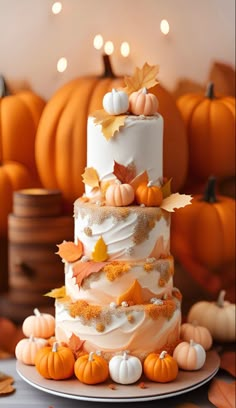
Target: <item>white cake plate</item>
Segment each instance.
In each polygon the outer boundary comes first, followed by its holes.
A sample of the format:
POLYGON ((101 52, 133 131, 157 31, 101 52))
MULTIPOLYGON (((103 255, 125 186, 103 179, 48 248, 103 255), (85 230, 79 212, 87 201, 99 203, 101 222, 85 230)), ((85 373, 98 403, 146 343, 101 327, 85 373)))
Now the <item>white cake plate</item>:
POLYGON ((98 402, 127 402, 148 401, 162 399, 180 395, 188 392, 200 387, 213 378, 219 369, 220 363, 220 359, 218 355, 215 351, 209 351, 203 368, 197 371, 193 371, 189 372, 180 370, 176 380, 172 382, 163 384, 150 382, 143 378, 136 383, 131 385, 126 385, 114 384, 111 380, 99 385, 86 385, 81 383, 74 377, 70 379, 57 381, 53 380, 47 380, 40 376, 34 366, 26 366, 17 360, 16 367, 17 371, 21 378, 34 387, 47 393, 71 399, 98 402), (143 381, 146 387, 142 389, 139 385, 143 381), (109 384, 115 385, 115 389, 110 389, 109 384))

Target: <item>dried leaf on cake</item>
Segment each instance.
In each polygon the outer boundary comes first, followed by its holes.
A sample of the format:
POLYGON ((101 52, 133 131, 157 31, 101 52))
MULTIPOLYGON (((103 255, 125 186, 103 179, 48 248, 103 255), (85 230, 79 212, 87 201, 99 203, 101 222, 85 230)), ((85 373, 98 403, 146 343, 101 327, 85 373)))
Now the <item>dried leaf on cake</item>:
POLYGON ((45 296, 51 297, 56 299, 59 298, 63 298, 67 295, 66 294, 65 286, 63 286, 59 288, 56 288, 52 290, 44 295, 45 296))
POLYGON ((107 250, 107 246, 104 241, 102 237, 100 237, 96 243, 94 247, 94 249, 92 253, 92 257, 93 261, 98 262, 103 262, 107 260, 108 258, 107 250))
POLYGON ((15 389, 12 385, 14 382, 14 378, 5 374, 1 372, 0 373, 0 395, 4 394, 8 394, 13 392, 15 389))
POLYGON ((136 169, 134 163, 131 163, 127 166, 125 166, 114 161, 114 164, 113 173, 121 183, 127 183, 129 184, 134 178, 136 174, 136 169))
POLYGON ((70 241, 65 241, 57 246, 59 249, 59 251, 55 253, 58 254, 61 258, 70 263, 74 262, 79 259, 80 259, 83 253, 83 246, 82 242, 78 240, 78 242, 76 245, 74 242, 70 241))
POLYGON ((225 351, 221 356, 220 368, 226 371, 234 377, 236 377, 236 352, 230 351, 225 351))
POLYGON ((169 212, 174 212, 176 208, 177 209, 185 206, 191 204, 192 197, 189 195, 184 194, 174 193, 162 200, 161 208, 169 212))
POLYGON ((208 394, 209 401, 217 407, 224 408, 235 408, 235 388, 236 382, 228 383, 224 381, 220 380, 214 379, 211 384, 209 389, 208 394))
POLYGON ((94 123, 96 124, 100 124, 102 127, 102 132, 106 139, 109 140, 114 136, 115 132, 120 130, 120 128, 124 126, 127 115, 109 115, 105 110, 101 109, 102 110, 97 110, 93 115, 95 119, 94 118, 94 123))
POLYGON ((73 277, 77 278, 76 279, 76 282, 80 288, 81 284, 82 285, 84 279, 93 273, 96 273, 100 271, 106 264, 105 262, 97 262, 89 261, 87 262, 77 262, 73 267, 73 277))
POLYGON ((161 188, 163 196, 163 199, 171 195, 171 186, 172 178, 168 180, 162 185, 162 187, 161 188))
POLYGON ((78 353, 81 349, 82 345, 83 347, 84 340, 81 340, 79 336, 76 336, 73 332, 71 336, 69 339, 68 345, 77 359, 79 353, 78 353))
POLYGON ((159 72, 159 67, 158 65, 154 65, 152 66, 147 63, 145 63, 143 67, 140 69, 141 68, 136 68, 134 75, 130 77, 125 77, 124 80, 126 87, 123 89, 129 94, 130 94, 143 88, 149 89, 150 88, 154 87, 158 82, 156 78, 159 72))
POLYGON ((99 187, 99 177, 96 170, 92 167, 88 167, 90 168, 86 168, 84 173, 82 175, 84 185, 85 184, 89 186, 94 188, 99 187))
POLYGON ((134 189, 135 192, 136 190, 141 183, 148 183, 149 179, 147 171, 145 171, 143 172, 138 175, 129 183, 134 189))

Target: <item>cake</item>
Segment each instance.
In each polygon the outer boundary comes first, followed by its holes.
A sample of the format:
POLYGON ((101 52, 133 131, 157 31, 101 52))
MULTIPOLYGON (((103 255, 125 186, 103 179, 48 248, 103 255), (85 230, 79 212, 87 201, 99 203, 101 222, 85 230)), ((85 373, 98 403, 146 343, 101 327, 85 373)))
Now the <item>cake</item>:
MULTIPOLYGON (((190 197, 170 193, 170 180, 165 179, 163 173, 163 118, 157 111, 157 101, 155 96, 148 93, 142 78, 138 84, 107 93, 103 100, 104 109, 95 112, 88 118, 87 137, 87 166, 82 176, 85 186, 85 194, 74 202, 74 242, 64 242, 60 244, 58 253, 65 264, 65 286, 57 292, 55 305, 56 329, 55 334, 57 341, 70 346, 75 339, 78 352, 101 352, 108 360, 117 353, 127 350, 142 361, 150 353, 166 350, 171 354, 179 341, 181 318, 181 294, 173 284, 174 268, 174 261, 170 251, 170 236, 171 212, 177 208, 190 203, 190 197), (139 106, 137 98, 142 98, 139 106)), ((154 78, 149 83, 149 88, 156 83, 154 78)))

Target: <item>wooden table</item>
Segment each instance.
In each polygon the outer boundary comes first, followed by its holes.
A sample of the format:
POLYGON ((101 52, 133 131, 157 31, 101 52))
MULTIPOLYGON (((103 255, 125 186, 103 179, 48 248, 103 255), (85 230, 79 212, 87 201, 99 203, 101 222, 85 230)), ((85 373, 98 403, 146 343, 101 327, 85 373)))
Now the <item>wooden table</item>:
MULTIPOLYGON (((35 388, 23 380, 16 372, 16 360, 13 358, 0 361, 0 371, 1 371, 15 378, 14 388, 16 389, 14 393, 4 396, 0 396, 0 407, 9 408, 68 408, 97 408, 114 406, 116 408, 124 408, 128 407, 139 408, 175 408, 181 404, 186 403, 191 403, 203 408, 209 408, 214 406, 208 401, 207 393, 210 383, 209 382, 197 389, 184 394, 166 399, 162 399, 150 401, 127 402, 117 402, 113 404, 110 402, 107 403, 86 401, 70 399, 50 394, 35 388)), ((219 371, 217 374, 217 378, 227 380, 227 375, 219 371)), ((229 375, 228 380, 231 381, 232 379, 229 375)))

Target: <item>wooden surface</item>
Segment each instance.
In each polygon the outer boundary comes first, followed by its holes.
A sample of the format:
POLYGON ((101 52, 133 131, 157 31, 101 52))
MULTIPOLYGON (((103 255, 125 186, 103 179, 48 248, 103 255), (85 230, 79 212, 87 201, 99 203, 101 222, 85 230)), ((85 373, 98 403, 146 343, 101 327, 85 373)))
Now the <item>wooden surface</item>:
MULTIPOLYGON (((52 395, 39 390, 26 383, 16 372, 16 361, 13 357, 12 359, 0 360, 0 371, 14 377, 15 381, 14 385, 15 389, 15 393, 0 397, 0 406, 6 408, 50 408, 64 408, 68 407, 73 408, 95 408, 110 407, 113 405, 111 402, 107 403, 76 400, 66 398, 52 395)), ((214 406, 208 401, 207 394, 210 382, 195 390, 179 396, 161 400, 154 400, 149 402, 119 403, 114 403, 114 408, 125 408, 129 407, 138 408, 177 408, 180 404, 187 403, 195 404, 202 408, 210 408, 214 406)), ((218 372, 217 377, 223 379, 228 379, 222 372, 218 372)))

